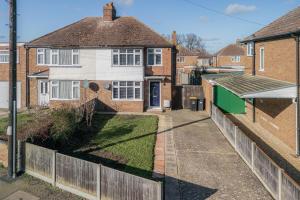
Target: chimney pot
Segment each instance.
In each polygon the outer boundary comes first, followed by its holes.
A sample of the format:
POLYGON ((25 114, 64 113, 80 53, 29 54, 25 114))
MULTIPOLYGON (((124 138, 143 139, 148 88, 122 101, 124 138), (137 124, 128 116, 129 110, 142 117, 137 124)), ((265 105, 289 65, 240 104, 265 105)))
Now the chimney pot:
POLYGON ((109 2, 111 3, 106 3, 108 4, 104 5, 103 10, 103 20, 106 21, 113 21, 116 17, 116 10, 113 4, 113 2, 109 2))

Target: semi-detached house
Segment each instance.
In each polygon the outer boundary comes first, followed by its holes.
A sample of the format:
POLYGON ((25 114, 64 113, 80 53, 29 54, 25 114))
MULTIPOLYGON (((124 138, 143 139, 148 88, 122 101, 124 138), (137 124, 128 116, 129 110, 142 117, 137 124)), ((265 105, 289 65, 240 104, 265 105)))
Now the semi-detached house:
POLYGON ((88 17, 32 41, 26 44, 28 55, 30 99, 30 106, 38 105, 43 106, 56 107, 65 104, 79 104, 91 99, 98 99, 100 109, 107 111, 127 111, 142 112, 146 110, 162 110, 170 108, 172 97, 172 88, 176 64, 176 55, 174 46, 160 35, 144 24, 133 17, 118 17, 113 3, 108 3, 103 8, 103 17, 88 17))

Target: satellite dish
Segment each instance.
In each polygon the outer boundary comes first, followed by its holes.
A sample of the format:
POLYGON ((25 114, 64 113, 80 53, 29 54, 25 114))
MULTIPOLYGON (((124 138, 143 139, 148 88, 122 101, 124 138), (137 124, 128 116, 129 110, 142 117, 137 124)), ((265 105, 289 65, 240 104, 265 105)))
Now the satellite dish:
POLYGON ((111 84, 110 83, 106 83, 105 82, 104 87, 106 90, 110 90, 111 86, 111 84))

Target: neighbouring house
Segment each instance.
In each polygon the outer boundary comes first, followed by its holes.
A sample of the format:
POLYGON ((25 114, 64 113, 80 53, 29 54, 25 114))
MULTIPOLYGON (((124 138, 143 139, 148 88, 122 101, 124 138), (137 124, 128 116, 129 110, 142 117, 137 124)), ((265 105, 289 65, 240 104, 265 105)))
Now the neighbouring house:
POLYGON ((133 17, 118 17, 113 3, 108 3, 103 8, 103 17, 88 17, 29 42, 26 47, 29 52, 29 59, 30 99, 30 106, 38 105, 56 107, 66 104, 81 104, 92 99, 97 99, 99 109, 106 111, 118 111, 141 112, 148 110, 163 110, 171 108, 172 94, 172 87, 175 81, 176 50, 172 44, 159 34, 155 32, 149 27, 133 17))
POLYGON ((268 154, 272 158, 284 169, 300 181, 300 160, 296 157, 300 155, 300 118, 299 83, 300 79, 299 58, 300 16, 300 7, 298 7, 263 28, 242 41, 247 47, 247 55, 245 59, 246 67, 243 75, 232 75, 213 79, 208 77, 204 85, 204 93, 209 102, 213 103, 230 116, 242 128, 248 132, 251 132, 250 136, 256 140, 268 154))
MULTIPOLYGON (((8 109, 9 107, 9 53, 9 44, 7 43, 0 43, 0 89, 1 93, 0 98, 0 109, 8 109)), ((26 55, 24 45, 24 43, 18 43, 17 46, 17 107, 18 109, 26 107, 26 55)))
POLYGON ((231 44, 225 47, 213 55, 213 66, 216 67, 236 68, 242 69, 245 67, 246 51, 244 45, 240 44, 238 40, 236 44, 231 44))
POLYGON ((211 56, 208 52, 202 51, 200 52, 198 52, 197 65, 201 67, 210 67, 212 64, 212 54, 211 56))

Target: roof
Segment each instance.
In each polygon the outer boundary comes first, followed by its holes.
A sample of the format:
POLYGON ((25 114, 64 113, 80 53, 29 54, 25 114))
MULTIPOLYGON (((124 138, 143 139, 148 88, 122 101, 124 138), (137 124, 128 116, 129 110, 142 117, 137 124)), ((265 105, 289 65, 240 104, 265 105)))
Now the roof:
POLYGON ((235 94, 241 98, 296 98, 296 85, 292 83, 287 82, 273 79, 260 76, 242 75, 232 75, 221 78, 215 80, 216 84, 221 86, 235 94))
POLYGON ((182 46, 179 46, 177 47, 178 51, 178 56, 198 56, 197 53, 190 50, 182 46))
POLYGON ((279 18, 250 36, 246 38, 245 37, 245 41, 249 40, 253 40, 263 38, 274 36, 279 36, 287 34, 296 32, 300 32, 300 6, 299 6, 285 15, 279 18))
POLYGON ((201 75, 202 79, 207 80, 214 80, 216 79, 225 77, 233 75, 243 75, 243 72, 227 72, 225 73, 210 73, 201 75))
POLYGON ((88 17, 79 21, 57 30, 34 40, 28 43, 27 46, 32 47, 79 47, 83 48, 88 47, 109 47, 113 46, 120 47, 125 46, 158 47, 172 47, 173 45, 160 35, 144 24, 133 17, 121 17, 117 18, 112 21, 104 21, 102 17, 88 17))
POLYGON ((211 58, 212 56, 212 55, 205 51, 198 51, 200 52, 196 52, 199 59, 200 58, 211 58))
POLYGON ((44 77, 48 78, 49 76, 49 70, 44 70, 44 71, 32 73, 32 74, 27 77, 31 78, 46 78, 44 77))
POLYGON ((227 46, 222 49, 215 54, 217 56, 241 56, 245 55, 245 51, 242 47, 241 45, 237 44, 231 44, 227 46))

